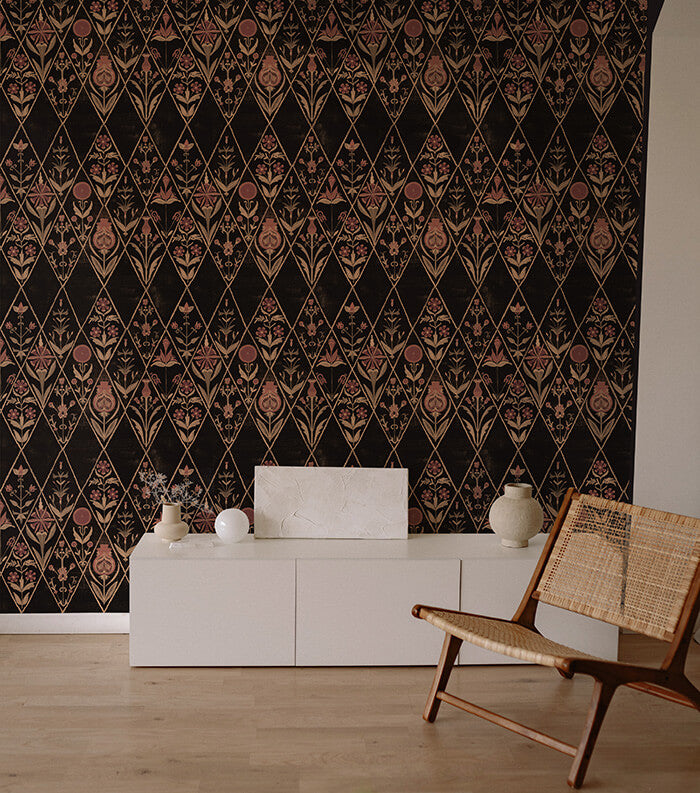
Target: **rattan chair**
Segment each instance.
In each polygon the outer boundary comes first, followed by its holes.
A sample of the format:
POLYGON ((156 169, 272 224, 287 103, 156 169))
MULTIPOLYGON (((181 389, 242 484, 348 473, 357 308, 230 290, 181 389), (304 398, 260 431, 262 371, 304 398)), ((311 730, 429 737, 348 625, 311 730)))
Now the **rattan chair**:
POLYGON ((567 784, 580 788, 607 709, 617 687, 623 685, 700 710, 700 691, 685 677, 684 668, 689 644, 700 605, 700 520, 588 496, 569 489, 521 603, 511 621, 420 605, 413 607, 413 616, 426 620, 447 633, 423 717, 432 723, 443 701, 573 757, 567 784), (594 688, 586 723, 578 746, 573 746, 447 693, 445 689, 462 640, 521 660, 555 668, 567 679, 578 673, 593 677, 594 688), (670 643, 661 667, 653 668, 604 660, 553 642, 542 636, 534 625, 538 601, 604 621, 670 643))

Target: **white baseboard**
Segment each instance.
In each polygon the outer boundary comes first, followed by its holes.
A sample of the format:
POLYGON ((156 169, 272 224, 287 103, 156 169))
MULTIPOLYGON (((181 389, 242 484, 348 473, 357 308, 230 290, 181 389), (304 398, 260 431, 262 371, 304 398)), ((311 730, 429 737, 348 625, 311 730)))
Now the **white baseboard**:
MULTIPOLYGON (((75 613, 73 614, 0 614, 0 634, 129 634, 129 613, 75 613)), ((696 642, 700 643, 700 629, 693 635, 696 642)))
POLYGON ((31 614, 0 614, 0 634, 114 634, 129 633, 129 613, 83 613, 45 614, 33 613, 31 614))

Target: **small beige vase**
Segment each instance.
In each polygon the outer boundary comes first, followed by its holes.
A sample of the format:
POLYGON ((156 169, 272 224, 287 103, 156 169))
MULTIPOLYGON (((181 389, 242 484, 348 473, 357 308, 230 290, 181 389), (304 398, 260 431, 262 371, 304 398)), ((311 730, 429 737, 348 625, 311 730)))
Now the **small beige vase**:
POLYGON ((153 532, 165 542, 179 541, 188 533, 189 529, 188 525, 181 518, 181 505, 177 503, 163 503, 162 514, 162 519, 154 527, 153 532))
POLYGON ((527 547, 529 539, 533 537, 541 530, 543 523, 543 511, 540 505, 532 496, 532 486, 528 484, 517 484, 505 484, 504 494, 493 503, 489 512, 489 523, 494 533, 500 537, 502 546, 517 548, 527 547))

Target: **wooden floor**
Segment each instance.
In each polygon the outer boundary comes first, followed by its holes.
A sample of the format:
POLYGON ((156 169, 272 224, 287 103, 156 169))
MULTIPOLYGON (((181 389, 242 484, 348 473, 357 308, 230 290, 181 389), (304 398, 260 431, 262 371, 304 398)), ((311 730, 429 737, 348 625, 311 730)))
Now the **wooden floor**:
MULTIPOLYGON (((131 669, 128 665, 128 636, 0 636, 0 790, 4 793, 109 793, 113 791, 185 793, 449 793, 544 793, 567 790, 568 758, 443 704, 435 725, 425 723, 420 717, 433 672, 430 668, 292 669, 131 669)), ((590 767, 584 791, 687 793, 700 789, 700 713, 623 688, 614 699, 590 767)), ((456 668, 448 690, 577 743, 591 687, 590 679, 565 680, 549 669, 524 666, 456 668)), ((648 662, 656 649, 653 641, 624 635, 620 659, 648 662)), ((696 686, 700 681, 700 645, 692 644, 688 672, 696 686)))

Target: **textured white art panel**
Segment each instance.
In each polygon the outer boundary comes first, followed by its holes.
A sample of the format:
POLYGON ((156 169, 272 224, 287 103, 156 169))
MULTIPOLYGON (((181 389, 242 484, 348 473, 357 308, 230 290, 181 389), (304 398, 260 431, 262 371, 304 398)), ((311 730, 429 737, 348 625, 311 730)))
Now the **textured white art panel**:
POLYGON ((333 538, 406 539, 408 532, 408 469, 258 466, 255 469, 255 511, 254 532, 256 538, 333 538))

